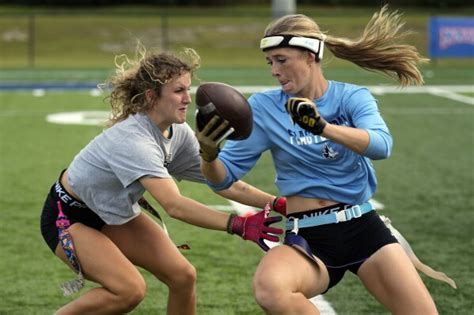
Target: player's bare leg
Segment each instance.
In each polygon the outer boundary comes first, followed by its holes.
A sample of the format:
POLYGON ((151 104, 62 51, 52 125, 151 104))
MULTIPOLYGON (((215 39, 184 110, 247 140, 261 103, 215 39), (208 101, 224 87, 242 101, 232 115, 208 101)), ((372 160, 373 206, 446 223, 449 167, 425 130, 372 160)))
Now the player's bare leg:
POLYGON ((138 217, 123 225, 119 226, 104 226, 102 232, 111 238, 134 265, 140 266, 152 273, 169 287, 168 307, 167 314, 181 314, 192 315, 196 313, 196 270, 180 252, 158 224, 145 214, 141 213, 138 217))
POLYGON ((409 315, 425 314, 428 315, 438 314, 434 302, 415 268, 404 251, 398 243, 384 246, 369 258, 359 269, 358 275, 368 290, 384 305, 390 310, 392 314, 409 315))
MULTIPOLYGON (((81 265, 85 278, 93 281, 99 283, 102 287, 92 289, 84 293, 80 297, 64 306, 54 314, 59 315, 66 314, 70 315, 79 314, 83 315, 92 314, 115 314, 128 312, 134 309, 144 298, 146 289, 146 285, 142 276, 136 268, 122 253, 112 241, 103 234, 96 230, 79 223, 77 223, 68 228, 73 239, 76 253, 81 265)), ((61 246, 56 247, 56 255, 67 264, 69 265, 67 258, 61 246)))
POLYGON ((307 299, 324 292, 329 282, 328 272, 321 262, 319 262, 320 268, 316 268, 315 264, 294 249, 288 246, 283 245, 274 248, 269 251, 260 262, 254 277, 254 292, 257 303, 262 307, 266 314, 277 315, 281 314, 290 315, 315 315, 320 314, 319 310, 307 299))

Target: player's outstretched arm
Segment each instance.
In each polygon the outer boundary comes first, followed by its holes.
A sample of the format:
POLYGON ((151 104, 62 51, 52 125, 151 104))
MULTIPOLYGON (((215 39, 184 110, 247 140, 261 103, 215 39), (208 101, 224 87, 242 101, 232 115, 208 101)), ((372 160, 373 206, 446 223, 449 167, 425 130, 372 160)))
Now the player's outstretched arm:
POLYGON ((272 204, 276 196, 265 192, 243 181, 240 180, 235 182, 227 189, 219 191, 216 191, 216 193, 228 199, 250 206, 258 208, 264 208, 267 203, 272 204))
POLYGON ((281 217, 268 217, 269 208, 254 215, 249 217, 242 217, 221 212, 212 209, 194 200, 182 195, 173 179, 169 178, 144 177, 139 180, 144 187, 171 217, 200 227, 217 230, 227 231, 232 234, 236 234, 240 236, 244 239, 253 241, 263 248, 263 239, 267 239, 273 241, 278 241, 278 235, 284 232, 280 229, 273 228, 268 226, 281 220, 281 217))

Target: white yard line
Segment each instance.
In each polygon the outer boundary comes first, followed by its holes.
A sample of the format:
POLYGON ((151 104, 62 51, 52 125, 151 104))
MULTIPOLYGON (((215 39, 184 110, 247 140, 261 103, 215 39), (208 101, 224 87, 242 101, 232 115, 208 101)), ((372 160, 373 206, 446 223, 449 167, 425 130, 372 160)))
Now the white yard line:
POLYGON ((390 86, 378 85, 376 86, 366 86, 370 91, 375 94, 411 94, 430 93, 430 89, 440 89, 453 92, 462 93, 470 93, 474 92, 474 85, 435 85, 413 86, 409 86, 403 88, 399 86, 390 86))
POLYGON ((333 307, 332 306, 321 294, 310 299, 309 300, 317 307, 320 312, 321 315, 335 315, 337 314, 333 307))
MULTIPOLYGON (((374 95, 395 94, 421 94, 426 93, 446 98, 470 105, 474 105, 474 97, 470 97, 459 93, 474 93, 474 85, 427 85, 425 86, 411 86, 403 88, 399 86, 366 86, 374 95)), ((243 93, 256 93, 265 90, 278 88, 278 86, 234 86, 243 93)))
MULTIPOLYGON (((474 85, 431 85, 402 87, 393 85, 375 85, 373 86, 366 86, 372 93, 377 94, 411 94, 430 93, 430 89, 438 89, 452 92, 457 93, 474 93, 474 85)), ((273 89, 279 88, 279 86, 271 86, 267 85, 255 86, 250 86, 245 85, 241 86, 233 86, 237 89, 243 93, 253 93, 260 92, 264 90, 273 89)), ((195 92, 196 88, 195 88, 190 91, 193 93, 195 92)))
MULTIPOLYGON (((366 86, 372 93, 377 95, 392 94, 418 94, 427 93, 446 98, 470 105, 474 105, 474 97, 466 96, 458 93, 474 93, 474 85, 427 85, 425 86, 412 86, 403 88, 399 86, 366 86)), ((276 86, 234 86, 243 93, 255 93, 264 90, 279 88, 276 86)))
POLYGON ((473 106, 474 106, 474 97, 471 97, 456 93, 452 91, 441 88, 437 88, 433 87, 428 90, 429 93, 437 96, 446 98, 460 102, 473 106))
MULTIPOLYGON (((474 85, 436 85, 414 86, 405 87, 384 85, 366 86, 374 95, 395 94, 422 94, 426 93, 435 95, 453 100, 470 105, 474 105, 474 98, 460 94, 458 93, 474 93, 474 85)), ((277 86, 271 86, 267 85, 257 86, 233 86, 243 93, 256 93, 264 90, 280 88, 277 86)), ((192 88, 191 92, 195 94, 196 88, 192 88)))
POLYGON ((386 206, 382 203, 374 199, 370 199, 369 201, 370 201, 375 208, 375 209, 379 210, 383 210, 385 207, 386 206))

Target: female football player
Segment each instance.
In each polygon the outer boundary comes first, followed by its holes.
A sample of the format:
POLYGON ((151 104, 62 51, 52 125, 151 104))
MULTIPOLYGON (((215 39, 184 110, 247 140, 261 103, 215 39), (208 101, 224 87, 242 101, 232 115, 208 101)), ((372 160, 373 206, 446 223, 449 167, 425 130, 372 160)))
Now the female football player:
MULTIPOLYGON (((169 287, 167 314, 196 314, 196 271, 189 261, 184 257, 158 224, 141 211, 138 203, 146 190, 158 202, 171 217, 205 228, 228 231, 265 247, 262 239, 279 240, 275 235, 283 231, 267 226, 278 220, 266 216, 267 210, 246 218, 215 211, 202 204, 182 195, 173 178, 204 182, 200 169, 199 147, 193 131, 185 122, 187 110, 191 102, 189 91, 193 74, 199 64, 198 54, 188 49, 183 57, 162 53, 151 53, 141 50, 140 60, 132 61, 122 57, 122 62, 117 62, 118 70, 109 83, 111 89, 110 102, 112 109, 111 126, 94 139, 78 154, 52 187, 45 201, 41 218, 42 235, 53 253, 77 272, 79 278, 64 285, 65 294, 76 292, 83 286, 84 278, 96 282, 99 286, 86 292, 58 310, 55 314, 121 314, 133 310, 145 296, 145 281, 135 265, 147 270, 169 287)), ((226 189, 220 195, 261 208, 275 197, 240 182, 226 189)))
MULTIPOLYGON (((308 298, 326 292, 340 281, 347 270, 357 275, 369 292, 393 314, 437 314, 437 309, 428 291, 403 249, 378 216, 369 200, 376 190, 377 182, 371 160, 388 159, 392 149, 392 137, 377 107, 377 102, 366 87, 325 79, 321 63, 325 45, 335 57, 350 61, 367 70, 381 72, 397 79, 401 85, 422 84, 423 79, 416 65, 425 61, 413 46, 406 45, 397 41, 406 34, 402 30, 398 15, 384 7, 371 18, 360 38, 354 41, 324 34, 313 20, 302 14, 284 16, 268 25, 260 44, 273 77, 278 81, 280 88, 255 94, 249 100, 253 111, 254 123, 252 135, 244 141, 228 141, 217 157, 202 162, 202 169, 214 191, 224 189, 249 172, 264 151, 270 150, 276 171, 276 184, 281 194, 287 198, 287 233, 285 245, 272 248, 260 262, 254 278, 254 291, 257 302, 267 314, 320 314, 308 298)), ((211 153, 207 155, 216 157, 216 147, 202 145, 200 149, 211 153)), ((206 143, 206 136, 197 133, 201 143, 206 143)))

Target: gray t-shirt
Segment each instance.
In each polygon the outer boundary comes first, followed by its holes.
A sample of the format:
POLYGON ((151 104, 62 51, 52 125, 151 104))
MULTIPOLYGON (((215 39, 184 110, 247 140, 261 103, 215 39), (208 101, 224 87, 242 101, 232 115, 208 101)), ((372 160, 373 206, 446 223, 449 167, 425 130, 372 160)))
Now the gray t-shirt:
POLYGON ((200 171, 199 146, 192 129, 185 123, 172 125, 172 133, 169 139, 164 137, 156 125, 144 114, 135 114, 105 130, 80 151, 68 168, 68 179, 72 189, 86 205, 101 217, 107 224, 116 225, 125 223, 137 216, 141 212, 137 202, 143 194, 145 189, 138 180, 145 176, 163 178, 168 178, 172 176, 178 180, 183 179, 200 182, 206 182, 200 171))

